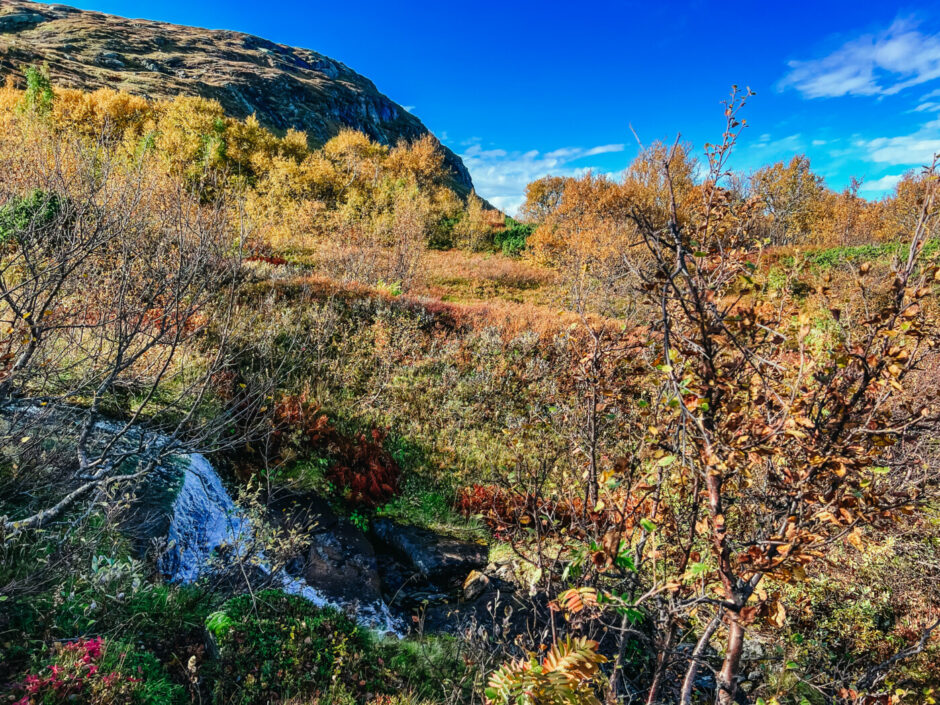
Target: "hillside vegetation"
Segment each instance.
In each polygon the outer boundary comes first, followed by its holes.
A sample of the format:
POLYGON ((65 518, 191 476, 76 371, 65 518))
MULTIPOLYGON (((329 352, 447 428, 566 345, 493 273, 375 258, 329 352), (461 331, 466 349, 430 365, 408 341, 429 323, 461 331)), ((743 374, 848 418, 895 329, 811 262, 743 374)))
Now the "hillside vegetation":
MULTIPOLYGON (((312 144, 321 145, 345 129, 353 129, 384 145, 393 145, 401 140, 412 141, 431 134, 418 118, 377 90, 374 84, 342 63, 311 50, 287 46, 238 32, 202 29, 140 19, 130 19, 57 4, 0 0, 0 77, 19 76, 22 65, 45 64, 57 85, 88 90, 107 88, 156 99, 170 100, 178 96, 207 98, 218 102, 228 115, 244 119, 253 115, 265 126, 281 135, 289 129, 303 130, 312 144)), ((471 178, 461 159, 439 144, 452 186, 465 196, 472 188, 471 178)))
POLYGON ((731 94, 725 132, 696 159, 691 145, 650 145, 620 177, 550 178, 532 183, 518 223, 455 188, 445 155, 430 136, 387 145, 348 129, 314 147, 303 132, 277 134, 202 97, 149 100, 122 91, 60 88, 35 66, 0 91, 0 681, 15 703, 367 703, 371 705, 663 703, 930 703, 940 687, 940 519, 938 499, 938 234, 935 165, 907 176, 892 195, 876 202, 827 188, 803 156, 744 175, 728 169, 748 95, 731 94), (294 518, 321 502, 350 536, 341 553, 396 526, 488 552, 488 564, 458 579, 450 597, 412 589, 379 561, 384 597, 404 618, 403 639, 364 628, 354 607, 346 615, 285 592, 271 577, 308 553, 313 528, 294 518), (191 583, 168 580, 164 560, 173 551, 160 509, 178 487, 153 486, 171 459, 195 451, 209 457, 258 530, 252 546, 220 546, 210 570, 191 583))

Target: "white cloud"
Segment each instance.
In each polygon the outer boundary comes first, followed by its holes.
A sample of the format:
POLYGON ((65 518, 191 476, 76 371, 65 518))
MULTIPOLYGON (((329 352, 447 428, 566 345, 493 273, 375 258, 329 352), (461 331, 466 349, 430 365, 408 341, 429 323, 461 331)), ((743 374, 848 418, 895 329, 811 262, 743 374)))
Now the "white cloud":
POLYGON ((573 165, 575 161, 599 155, 621 152, 626 148, 624 144, 607 144, 588 148, 576 147, 565 147, 543 153, 536 150, 508 152, 502 149, 485 149, 477 142, 467 147, 460 156, 471 173, 477 193, 505 212, 515 214, 524 201, 524 192, 527 184, 543 176, 550 174, 558 176, 579 176, 588 171, 590 167, 573 165))
POLYGON ((940 152, 940 137, 928 138, 919 134, 913 134, 904 136, 875 138, 866 142, 861 146, 868 150, 868 157, 870 161, 894 165, 910 165, 928 163, 934 154, 940 152))
POLYGON ((611 144, 607 145, 603 145, 591 148, 586 151, 582 156, 593 156, 602 154, 623 152, 625 148, 625 144, 611 144))
POLYGON ((812 98, 854 95, 870 96, 895 94, 907 88, 940 78, 940 35, 924 33, 911 21, 898 19, 887 29, 875 34, 866 34, 847 42, 827 56, 815 59, 789 62, 790 71, 781 82, 781 88, 793 87, 807 97, 812 98))
POLYGON ((940 153, 940 120, 932 120, 910 134, 887 137, 878 137, 866 140, 856 140, 853 145, 862 151, 862 158, 868 161, 899 166, 921 165, 930 162, 934 154, 940 153))
POLYGON ((750 149, 760 150, 764 154, 774 155, 781 154, 794 154, 804 149, 804 140, 801 133, 796 133, 779 138, 773 138, 769 133, 763 133, 756 142, 751 145, 750 149))
POLYGON ((899 174, 889 174, 872 181, 866 181, 859 187, 859 191, 875 195, 883 194, 892 191, 898 183, 903 177, 903 173, 899 174))

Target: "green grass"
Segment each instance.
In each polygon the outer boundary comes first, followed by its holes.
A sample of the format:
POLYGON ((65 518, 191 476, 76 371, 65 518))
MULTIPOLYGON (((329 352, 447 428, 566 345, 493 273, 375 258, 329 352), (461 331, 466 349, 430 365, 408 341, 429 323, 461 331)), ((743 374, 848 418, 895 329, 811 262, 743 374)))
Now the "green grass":
POLYGON ((484 540, 489 536, 486 528, 479 520, 466 518, 454 509, 453 499, 438 489, 429 488, 423 484, 419 478, 407 478, 401 495, 376 510, 376 514, 402 523, 423 527, 439 533, 470 541, 484 540))
MULTIPOLYGON (((840 264, 847 263, 859 263, 867 261, 873 261, 899 256, 906 257, 908 252, 908 243, 884 243, 855 246, 837 247, 820 250, 805 252, 798 256, 790 256, 783 259, 783 264, 788 267, 795 266, 801 259, 815 268, 822 270, 830 269, 840 264)), ((928 259, 940 252, 940 239, 934 238, 926 242, 922 254, 923 258, 928 259)))

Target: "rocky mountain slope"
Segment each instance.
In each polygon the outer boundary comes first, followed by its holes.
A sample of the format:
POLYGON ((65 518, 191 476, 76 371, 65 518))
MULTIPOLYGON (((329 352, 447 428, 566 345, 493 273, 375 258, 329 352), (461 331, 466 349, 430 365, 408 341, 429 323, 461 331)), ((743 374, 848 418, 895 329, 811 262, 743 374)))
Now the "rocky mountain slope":
MULTIPOLYGON (((218 100, 229 114, 242 118, 254 113, 265 126, 276 130, 301 129, 315 142, 324 142, 346 126, 356 129, 383 143, 393 144, 400 140, 417 138, 429 132, 419 119, 378 91, 373 83, 343 64, 310 50, 290 47, 242 33, 195 28, 145 20, 135 20, 68 7, 15 0, 0 0, 0 77, 21 72, 24 65, 47 62, 55 84, 90 89, 107 87, 156 98, 197 95, 218 100)), ((466 193, 473 187, 469 173, 457 155, 444 148, 457 190, 466 193)))

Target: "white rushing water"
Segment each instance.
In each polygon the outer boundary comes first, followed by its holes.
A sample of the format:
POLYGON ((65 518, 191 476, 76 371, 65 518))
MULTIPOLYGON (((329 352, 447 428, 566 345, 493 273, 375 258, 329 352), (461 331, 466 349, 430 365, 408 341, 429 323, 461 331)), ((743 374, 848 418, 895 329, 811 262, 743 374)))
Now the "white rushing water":
MULTIPOLYGON (((229 495, 212 465, 200 454, 183 455, 183 480, 173 505, 168 537, 170 547, 161 560, 161 569, 173 582, 192 583, 211 568, 214 555, 220 547, 228 547, 234 560, 246 558, 254 537, 254 528, 250 520, 229 495)), ((400 635, 404 632, 402 624, 382 602, 371 604, 344 604, 329 599, 313 586, 301 578, 290 576, 281 569, 271 576, 271 568, 260 551, 255 557, 255 567, 272 577, 275 584, 287 593, 298 595, 321 607, 331 606, 351 614, 359 623, 370 628, 400 635)))
MULTIPOLYGON (((291 576, 281 569, 273 573, 271 567, 261 550, 250 556, 255 532, 251 520, 233 500, 210 462, 200 453, 177 456, 162 466, 161 471, 179 468, 182 472, 182 482, 173 504, 168 535, 169 548, 161 558, 159 568, 172 582, 191 583, 218 565, 216 552, 226 546, 228 560, 245 560, 270 578, 273 584, 288 593, 303 597, 319 607, 330 606, 350 614, 362 625, 377 630, 402 635, 404 628, 402 621, 394 616, 383 602, 347 604, 331 599, 301 578, 291 576)), ((106 439, 120 436, 119 446, 125 453, 134 453, 137 448, 165 449, 168 439, 157 433, 149 433, 135 427, 127 428, 119 422, 100 420, 94 423, 94 429, 106 439)), ((68 407, 44 407, 31 404, 12 404, 0 409, 0 416, 48 417, 50 426, 78 429, 81 421, 80 410, 73 410, 68 407)))

